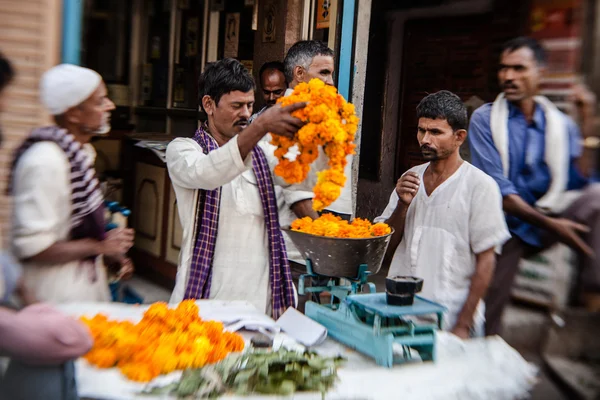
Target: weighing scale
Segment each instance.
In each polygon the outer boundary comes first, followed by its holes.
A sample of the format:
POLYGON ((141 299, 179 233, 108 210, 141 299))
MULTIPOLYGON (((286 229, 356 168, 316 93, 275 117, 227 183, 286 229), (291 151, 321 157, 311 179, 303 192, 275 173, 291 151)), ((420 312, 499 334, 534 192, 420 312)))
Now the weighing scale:
POLYGON ((291 230, 284 228, 306 260, 307 273, 301 276, 299 280, 298 291, 299 295, 329 293, 331 296, 328 304, 321 304, 307 300, 305 307, 305 315, 325 326, 329 336, 347 346, 373 358, 378 365, 388 367, 409 361, 413 358, 410 349, 418 351, 422 361, 436 361, 436 331, 441 328, 445 307, 416 295, 412 306, 395 306, 387 304, 386 293, 376 293, 375 283, 369 282, 369 276, 379 271, 391 235, 362 239, 345 239, 321 237, 291 230), (326 285, 307 287, 304 281, 321 282, 328 280, 326 285), (431 316, 431 322, 414 318, 418 316, 431 316), (394 348, 403 348, 399 354, 394 354, 394 348), (349 268, 352 262, 358 262, 353 269, 349 268), (368 294, 362 290, 369 287, 368 294), (369 264, 375 272, 369 271, 369 264))

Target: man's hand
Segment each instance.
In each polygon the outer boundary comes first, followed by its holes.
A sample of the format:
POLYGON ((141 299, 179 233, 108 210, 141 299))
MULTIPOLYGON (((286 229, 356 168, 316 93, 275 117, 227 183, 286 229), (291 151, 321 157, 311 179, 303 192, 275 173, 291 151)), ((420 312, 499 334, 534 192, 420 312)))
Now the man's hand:
POLYGON ((272 133, 284 136, 292 137, 304 124, 301 120, 292 116, 291 114, 296 111, 305 107, 307 104, 306 102, 292 104, 284 107, 278 104, 269 108, 256 118, 253 124, 258 124, 263 128, 265 133, 272 133))
POLYGON ((582 233, 587 233, 591 230, 586 226, 564 218, 553 218, 550 222, 550 228, 553 233, 557 235, 560 241, 581 252, 590 257, 595 257, 593 249, 588 245, 585 242, 580 235, 582 233))
POLYGON ((122 260, 124 256, 134 244, 134 230, 127 228, 117 228, 119 229, 114 229, 108 232, 106 237, 100 244, 100 254, 118 260, 122 260))
POLYGON ((469 328, 457 325, 452 329, 451 333, 464 340, 465 339, 469 339, 470 337, 470 332, 469 328))
POLYGON ((117 279, 122 280, 129 280, 133 275, 135 269, 133 263, 130 258, 124 258, 121 262, 120 264, 121 266, 118 273, 117 274, 117 279))
POLYGON ((399 179, 396 185, 396 191, 402 203, 409 206, 416 195, 420 185, 420 180, 417 174, 413 172, 407 173, 399 179))

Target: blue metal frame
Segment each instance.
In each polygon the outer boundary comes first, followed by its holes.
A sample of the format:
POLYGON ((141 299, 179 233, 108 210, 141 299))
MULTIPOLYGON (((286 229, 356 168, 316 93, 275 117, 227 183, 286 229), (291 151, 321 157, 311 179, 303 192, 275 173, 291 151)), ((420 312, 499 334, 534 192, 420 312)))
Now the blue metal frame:
POLYGON ((352 61, 353 57, 355 12, 357 0, 340 0, 343 4, 342 13, 342 21, 340 47, 340 51, 338 67, 338 92, 345 98, 350 101, 351 86, 353 69, 353 65, 352 61))
POLYGON ((63 20, 62 43, 62 62, 71 64, 80 65, 81 61, 80 56, 81 51, 82 29, 83 7, 83 0, 63 0, 63 20))

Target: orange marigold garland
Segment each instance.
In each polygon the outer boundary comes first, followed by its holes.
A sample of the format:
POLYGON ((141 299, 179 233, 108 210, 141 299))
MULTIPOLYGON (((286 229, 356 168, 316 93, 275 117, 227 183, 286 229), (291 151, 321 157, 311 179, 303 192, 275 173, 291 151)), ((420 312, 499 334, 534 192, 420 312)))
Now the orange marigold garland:
POLYGON ((277 102, 284 106, 299 102, 309 102, 306 107, 292 114, 306 123, 296 134, 292 139, 273 134, 271 144, 278 147, 274 154, 280 161, 273 172, 291 184, 299 183, 305 180, 310 169, 310 164, 319 157, 319 146, 322 146, 328 158, 329 169, 317 173, 317 183, 314 188, 313 208, 318 211, 322 210, 338 198, 346 181, 344 170, 347 162, 346 156, 354 153, 354 140, 358 124, 358 118, 355 113, 354 106, 346 101, 337 91, 335 87, 327 85, 319 79, 313 79, 308 83, 301 83, 296 86, 292 95, 280 98, 277 102), (290 149, 296 145, 298 154, 295 160, 291 160, 287 155, 290 149))
POLYGON ((291 225, 292 230, 311 234, 319 236, 333 237, 338 238, 366 238, 387 235, 391 233, 391 229, 386 223, 377 223, 373 224, 366 219, 356 218, 350 223, 343 219, 332 214, 327 213, 315 220, 309 217, 305 217, 294 221, 291 225))
POLYGON ((223 331, 223 324, 219 322, 201 320, 197 304, 192 300, 184 300, 175 308, 169 308, 166 303, 155 303, 150 306, 139 323, 135 324, 128 321, 118 321, 110 320, 104 315, 98 314, 92 318, 81 317, 81 320, 90 328, 94 341, 94 347, 83 357, 89 362, 99 368, 109 368, 118 367, 128 379, 141 382, 148 382, 160 375, 189 368, 199 368, 208 363, 215 363, 225 358, 229 353, 243 351, 245 342, 239 334, 223 331))

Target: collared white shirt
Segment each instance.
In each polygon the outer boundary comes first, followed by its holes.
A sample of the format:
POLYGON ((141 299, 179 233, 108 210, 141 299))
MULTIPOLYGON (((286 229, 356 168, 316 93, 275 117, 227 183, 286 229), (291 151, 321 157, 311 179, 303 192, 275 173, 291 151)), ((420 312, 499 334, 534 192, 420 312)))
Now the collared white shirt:
MULTIPOLYGON (((34 144, 21 156, 14 171, 14 207, 12 241, 12 249, 15 256, 21 260, 34 256, 47 249, 56 242, 69 240, 72 207, 71 199, 70 164, 64 151, 55 143, 46 141, 34 144)), ((110 301, 110 296, 105 269, 101 255, 94 261, 76 261, 58 265, 37 265, 33 263, 23 263, 23 279, 25 285, 38 300, 57 303, 76 301, 110 301), (94 267, 97 278, 93 283, 90 279, 90 271, 94 267), (84 268, 81 264, 90 264, 84 268)), ((90 158, 95 159, 95 152, 90 144, 83 145, 90 158)))
MULTIPOLYGON (((197 142, 188 138, 177 138, 168 145, 166 155, 168 170, 177 198, 179 214, 183 229, 183 238, 175 287, 171 299, 172 303, 183 300, 189 275, 194 247, 192 243, 196 221, 196 208, 198 189, 210 190, 221 187, 221 199, 215 252, 213 262, 210 298, 222 300, 245 300, 250 302, 262 311, 269 312, 269 261, 268 240, 263 210, 256 178, 252 169, 252 158, 249 154, 244 161, 239 151, 237 135, 226 144, 205 155, 197 142)), ((301 185, 289 185, 273 174, 274 184, 281 186, 281 194, 288 205, 304 199, 306 188, 301 185)), ((265 152, 272 171, 279 161, 265 147, 266 142, 262 141, 258 144, 265 152)), ((310 187, 316 182, 316 176, 310 175, 303 185, 310 187)))
MULTIPOLYGON (((440 185, 428 197, 423 182, 423 175, 430 163, 417 166, 407 171, 417 173, 421 182, 418 192, 408 208, 403 238, 394 255, 388 276, 402 275, 417 276, 424 280, 422 293, 418 294, 448 307, 448 311, 444 317, 444 329, 452 329, 469 293, 471 281, 476 265, 476 255, 491 248, 499 249, 511 237, 506 224, 502 207, 502 200, 498 186, 493 179, 480 170, 465 161, 456 172, 440 185)), ((374 220, 381 223, 390 218, 397 206, 399 198, 395 190, 391 194, 389 203, 381 216, 374 220)), ((474 327, 477 332, 483 332, 484 314, 484 305, 481 301, 474 315, 474 327)))

